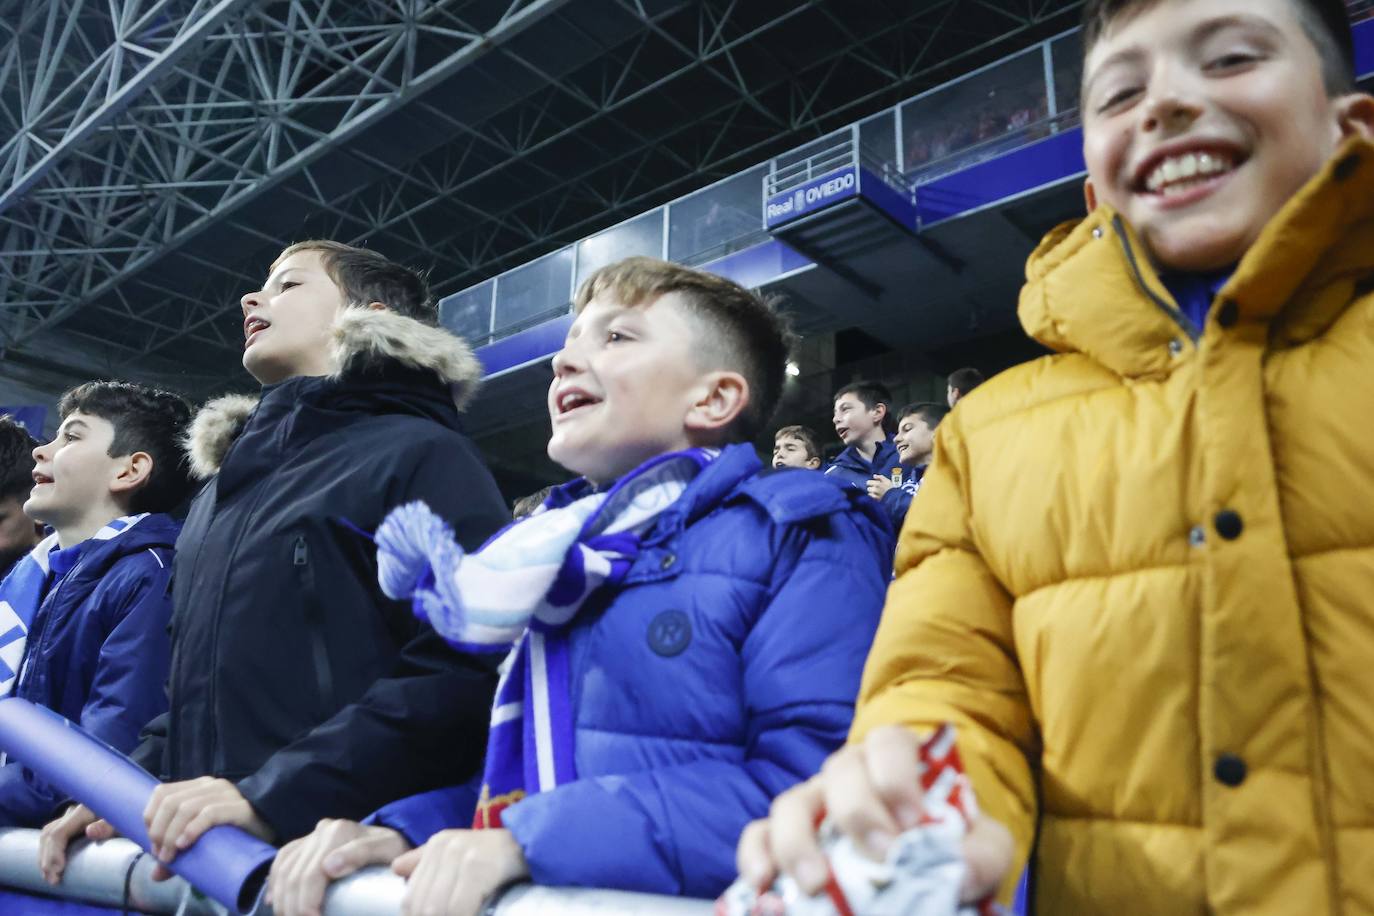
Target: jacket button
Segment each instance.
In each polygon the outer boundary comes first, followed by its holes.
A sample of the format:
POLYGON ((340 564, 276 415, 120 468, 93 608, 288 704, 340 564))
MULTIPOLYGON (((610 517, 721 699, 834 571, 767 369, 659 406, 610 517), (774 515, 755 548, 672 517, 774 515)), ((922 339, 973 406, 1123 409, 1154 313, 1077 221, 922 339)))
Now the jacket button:
POLYGON ((1220 327, 1225 328, 1230 328, 1235 325, 1238 319, 1238 305, 1232 300, 1227 300, 1221 304, 1217 314, 1217 321, 1220 327))
POLYGON ((1236 540, 1243 531, 1243 524, 1240 514, 1227 508, 1218 512, 1214 518, 1214 527, 1218 534, 1225 540, 1236 540))
POLYGON ((1177 338, 1169 340, 1168 349, 1169 354, 1173 357, 1178 357, 1183 351, 1183 342, 1177 338))
POLYGON ((1227 753, 1217 756, 1214 765, 1214 775, 1218 782, 1229 787, 1237 787, 1244 781, 1247 775, 1247 767, 1243 759, 1236 755, 1227 753))
POLYGON ((1101 239, 1104 234, 1102 228, 1100 226, 1092 228, 1092 234, 1093 239, 1101 239))
POLYGON ((668 570, 676 563, 676 556, 670 552, 664 556, 660 564, 662 570, 668 570))
POLYGON ((1205 530, 1202 525, 1197 525, 1190 528, 1188 540, 1191 547, 1198 548, 1204 546, 1206 542, 1205 530))

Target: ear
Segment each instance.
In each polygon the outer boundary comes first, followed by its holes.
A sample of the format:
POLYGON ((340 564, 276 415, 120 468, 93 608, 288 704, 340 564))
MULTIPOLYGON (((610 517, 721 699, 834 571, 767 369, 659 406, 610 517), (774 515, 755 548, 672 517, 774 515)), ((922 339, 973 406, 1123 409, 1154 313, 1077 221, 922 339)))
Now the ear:
POLYGON ((684 420, 684 425, 688 432, 708 435, 721 432, 730 426, 739 416, 749 403, 750 395, 747 381, 740 373, 728 371, 718 371, 705 374, 697 390, 697 398, 691 405, 684 420))
POLYGON ((806 460, 806 467, 812 469, 819 470, 821 466, 821 459, 818 457, 813 457, 806 460))
POLYGON ((1338 127, 1342 141, 1356 135, 1367 140, 1374 139, 1374 96, 1364 93, 1353 93, 1340 98, 1335 101, 1338 127))
POLYGON ((1091 178, 1085 178, 1083 188, 1086 210, 1089 214, 1097 209, 1098 203, 1095 187, 1091 178))
POLYGON ((877 404, 871 411, 877 413, 877 423, 881 425, 886 419, 888 415, 888 405, 881 403, 877 404))
POLYGON ((376 311, 386 311, 388 307, 385 304, 378 301, 369 302, 365 308, 376 311))
POLYGON ((146 483, 151 474, 154 462, 152 456, 145 452, 139 451, 125 457, 110 483, 110 491, 112 495, 119 496, 128 495, 146 483))

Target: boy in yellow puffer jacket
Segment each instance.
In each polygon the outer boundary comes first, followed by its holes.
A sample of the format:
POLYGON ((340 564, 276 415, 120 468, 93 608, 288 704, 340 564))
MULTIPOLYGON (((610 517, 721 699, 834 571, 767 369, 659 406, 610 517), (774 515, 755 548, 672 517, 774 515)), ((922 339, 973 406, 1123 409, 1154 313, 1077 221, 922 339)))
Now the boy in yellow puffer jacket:
POLYGON ((951 721, 984 812, 966 843, 966 900, 1010 889, 1030 855, 1037 912, 1127 914, 1374 913, 1374 359, 1374 98, 1354 91, 1350 25, 1340 0, 1088 0, 1082 106, 1089 218, 1051 232, 1029 261, 1019 314, 1029 334, 1058 352, 989 380, 941 425, 933 463, 901 534, 896 579, 867 668, 850 744, 742 836, 740 870, 761 882, 781 866, 813 893, 827 878, 812 829, 822 809, 875 858, 920 814, 914 748, 921 733, 951 721))

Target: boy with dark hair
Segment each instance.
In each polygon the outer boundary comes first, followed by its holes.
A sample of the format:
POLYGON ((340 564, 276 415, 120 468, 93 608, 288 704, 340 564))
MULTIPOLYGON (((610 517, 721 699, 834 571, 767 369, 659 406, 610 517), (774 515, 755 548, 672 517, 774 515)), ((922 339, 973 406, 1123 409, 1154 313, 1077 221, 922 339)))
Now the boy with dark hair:
MULTIPOLYGON (((55 532, 32 550, 0 585, 0 628, 12 639, 0 648, 0 694, 11 693, 57 712, 121 751, 132 750, 142 725, 167 707, 163 687, 168 668, 171 603, 168 590, 178 523, 167 514, 184 501, 190 486, 178 444, 190 419, 190 405, 174 394, 121 382, 91 382, 66 392, 59 404, 61 423, 55 441, 35 448, 30 495, 24 508, 28 516, 50 525, 55 532)), ((51 815, 61 796, 17 761, 0 764, 0 826, 37 826, 51 815)))
POLYGON ((838 483, 866 493, 868 481, 875 475, 891 476, 900 463, 889 432, 893 425, 890 413, 892 397, 886 386, 874 381, 856 381, 839 389, 834 396, 833 425, 845 447, 823 472, 838 483))
POLYGON ((0 416, 0 580, 43 538, 42 526, 25 515, 22 508, 33 485, 32 474, 34 464, 33 451, 39 444, 24 427, 10 416, 0 416))
POLYGON ((929 472, 903 532, 889 604, 867 668, 851 744, 741 839, 741 867, 762 881, 777 861, 813 892, 819 860, 810 820, 823 807, 874 856, 920 805, 911 750, 923 732, 952 721, 983 814, 967 840, 966 900, 1014 883, 1034 839, 1033 904, 1047 913, 1368 913, 1374 904, 1371 694, 1374 689, 1374 500, 1353 497, 1374 487, 1374 333, 1374 97, 1352 91, 1351 36, 1340 0, 1091 0, 1087 5, 1082 103, 1088 218, 1052 231, 1031 257, 1019 310, 1024 326, 1057 354, 1011 369, 973 393, 943 424, 929 472))
POLYGON ((748 818, 765 813, 772 797, 814 768, 842 739, 889 570, 887 527, 873 501, 809 472, 787 469, 765 472, 750 442, 774 408, 783 380, 789 337, 772 309, 753 294, 719 277, 660 261, 635 257, 600 270, 583 285, 549 393, 550 456, 584 478, 556 489, 540 511, 463 557, 421 506, 399 509, 378 534, 383 580, 407 593, 452 643, 504 652, 514 640, 517 654, 498 694, 475 831, 450 817, 432 795, 400 803, 378 814, 379 827, 333 822, 278 855, 269 890, 275 913, 291 916, 315 911, 328 881, 371 861, 387 861, 408 878, 410 911, 474 915, 487 894, 513 880, 712 897, 731 881, 733 839, 748 818))
POLYGON ((775 446, 772 458, 772 466, 776 468, 791 467, 819 470, 822 462, 818 438, 813 430, 808 427, 800 425, 792 425, 778 429, 775 435, 775 446))
MULTIPOLYGON (((263 288, 243 296, 244 367, 263 387, 260 399, 234 395, 206 404, 192 425, 188 446, 194 471, 209 480, 190 506, 172 588, 176 611, 167 713, 150 723, 133 758, 162 779, 143 814, 158 859, 167 863, 213 825, 233 824, 267 838, 286 840, 307 833, 324 816, 361 816, 387 802, 445 784, 456 771, 476 775, 482 759, 496 665, 455 651, 377 587, 375 549, 367 536, 397 504, 424 498, 452 525, 459 543, 475 548, 510 518, 490 475, 460 426, 459 411, 477 386, 481 368, 465 342, 435 324, 429 289, 420 275, 375 253, 321 240, 292 245, 273 261, 263 288)), ((112 829, 82 804, 45 828, 40 862, 49 881, 59 879, 67 842, 78 834, 106 838, 112 829)))
POLYGON ((888 514, 895 531, 900 531, 914 496, 919 488, 932 454, 936 427, 949 411, 943 405, 932 403, 909 404, 898 413, 898 428, 894 440, 901 464, 901 480, 876 475, 868 483, 868 494, 879 500, 888 514))
POLYGON ((948 405, 951 409, 961 400, 986 380, 981 370, 971 367, 966 367, 953 371, 948 378, 947 385, 947 399, 948 405))

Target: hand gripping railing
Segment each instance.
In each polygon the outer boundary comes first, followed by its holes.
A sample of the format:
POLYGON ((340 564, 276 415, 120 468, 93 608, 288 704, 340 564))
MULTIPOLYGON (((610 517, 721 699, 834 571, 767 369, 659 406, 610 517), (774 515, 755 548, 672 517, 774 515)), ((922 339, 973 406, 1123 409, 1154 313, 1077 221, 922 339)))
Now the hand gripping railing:
MULTIPOLYGON (((151 877, 156 861, 130 841, 122 838, 98 842, 80 840, 72 845, 61 883, 55 887, 46 883, 38 867, 40 833, 35 829, 0 829, 0 888, 156 916, 224 916, 227 910, 195 891, 183 878, 156 883, 151 877)), ((710 916, 711 902, 596 889, 557 888, 517 885, 505 891, 486 910, 490 916, 687 916, 710 916)), ((332 883, 325 898, 324 916, 398 916, 404 891, 404 880, 383 867, 373 867, 332 883)), ((272 909, 260 904, 252 912, 252 916, 270 916, 272 909)))

